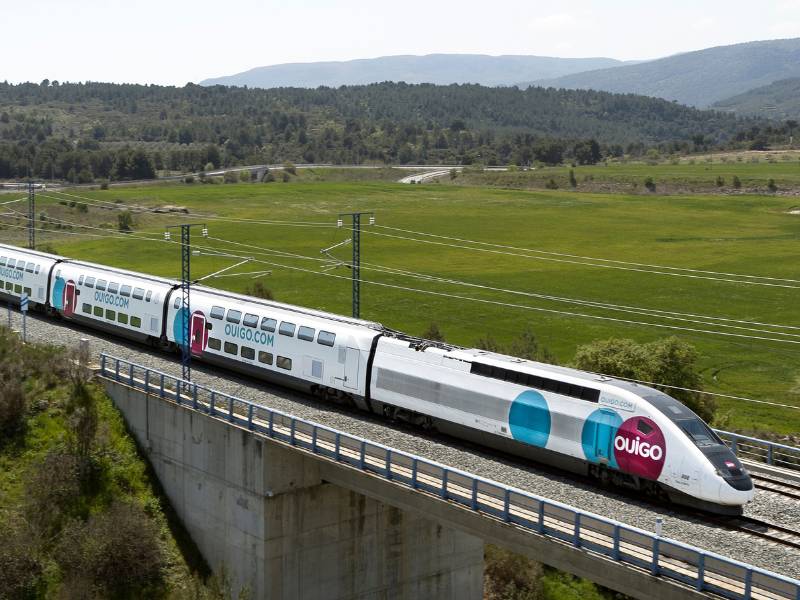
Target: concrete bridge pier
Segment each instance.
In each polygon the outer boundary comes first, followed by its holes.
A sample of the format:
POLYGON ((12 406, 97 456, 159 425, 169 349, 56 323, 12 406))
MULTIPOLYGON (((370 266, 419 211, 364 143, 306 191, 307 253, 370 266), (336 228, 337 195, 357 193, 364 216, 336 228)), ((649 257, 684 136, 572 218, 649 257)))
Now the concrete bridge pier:
POLYGON ((483 540, 423 516, 419 512, 404 510, 324 480, 319 460, 260 438, 247 431, 125 386, 106 381, 106 388, 142 447, 146 448, 152 465, 170 501, 209 564, 216 570, 224 563, 236 588, 247 584, 254 598, 279 599, 431 599, 476 600, 482 597, 483 540))

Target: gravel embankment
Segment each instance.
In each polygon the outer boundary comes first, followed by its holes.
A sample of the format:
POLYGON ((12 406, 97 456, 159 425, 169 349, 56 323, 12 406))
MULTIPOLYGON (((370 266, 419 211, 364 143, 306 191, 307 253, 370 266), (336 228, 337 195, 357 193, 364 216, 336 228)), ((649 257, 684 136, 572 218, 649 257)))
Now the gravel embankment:
MULTIPOLYGON (((515 462, 508 458, 481 451, 455 440, 391 425, 364 413, 352 412, 322 403, 296 393, 227 373, 220 374, 193 363, 193 380, 226 393, 261 403, 282 411, 448 465, 634 526, 652 531, 657 516, 664 517, 664 536, 794 578, 800 578, 800 551, 777 545, 762 539, 708 525, 702 519, 638 501, 626 495, 595 488, 586 483, 534 465, 515 462)), ((176 358, 81 328, 73 329, 61 322, 40 317, 30 317, 27 328, 29 340, 74 346, 83 337, 89 339, 93 358, 103 351, 164 372, 179 374, 180 366, 176 358)), ((800 521, 800 504, 777 494, 761 492, 745 511, 747 515, 795 528, 800 521)), ((20 328, 20 315, 14 314, 14 328, 20 328)), ((0 323, 7 323, 6 311, 0 311, 0 323)))

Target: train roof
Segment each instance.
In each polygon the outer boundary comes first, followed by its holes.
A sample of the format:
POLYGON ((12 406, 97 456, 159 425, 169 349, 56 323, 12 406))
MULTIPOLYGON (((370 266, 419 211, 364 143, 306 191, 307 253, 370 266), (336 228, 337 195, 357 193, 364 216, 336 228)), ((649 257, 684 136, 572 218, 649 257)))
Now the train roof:
POLYGON ((101 271, 135 278, 144 279, 151 282, 159 283, 173 287, 180 286, 180 281, 165 278, 128 270, 80 260, 65 259, 64 262, 70 264, 78 266, 85 267, 101 271))
POLYGON ((377 331, 383 332, 384 328, 380 323, 366 320, 358 319, 324 311, 258 298, 205 286, 192 286, 192 290, 223 298, 240 302, 244 302, 258 305, 270 308, 275 308, 327 320, 336 321, 343 324, 367 328, 377 331))
POLYGON ((29 249, 11 245, 5 244, 0 244, 0 248, 9 249, 7 250, 34 256, 41 258, 49 259, 54 261, 59 260, 65 260, 64 257, 57 255, 29 249))

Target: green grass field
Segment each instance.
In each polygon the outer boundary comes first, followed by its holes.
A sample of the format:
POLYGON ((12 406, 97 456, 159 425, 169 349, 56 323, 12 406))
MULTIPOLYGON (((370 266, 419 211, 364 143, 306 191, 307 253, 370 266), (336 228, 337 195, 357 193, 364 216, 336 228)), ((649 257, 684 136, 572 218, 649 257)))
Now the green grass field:
MULTIPOLYGON (((313 183, 225 185, 177 185, 74 192, 96 200, 135 206, 181 205, 195 212, 229 218, 284 220, 335 224, 338 212, 372 209, 381 225, 507 245, 623 261, 800 280, 800 214, 790 214, 798 199, 778 196, 607 195, 556 191, 541 192, 442 185, 407 186, 382 182, 313 183)), ((611 337, 628 337, 644 342, 674 333, 696 345, 701 354, 706 389, 800 407, 800 345, 687 332, 455 299, 363 283, 362 316, 418 335, 436 321, 450 342, 468 345, 487 335, 507 342, 529 325, 562 363, 569 363, 580 344, 611 337)), ((789 288, 748 285, 558 262, 409 241, 385 236, 407 234, 365 225, 362 237, 362 265, 379 265, 514 290, 641 307, 800 327, 799 283, 784 283, 789 288)), ((280 300, 348 314, 350 310, 350 270, 340 267, 321 274, 288 269, 283 266, 319 271, 319 262, 259 254, 255 249, 196 238, 199 245, 226 249, 272 263, 241 266, 239 272, 268 269, 273 273, 260 279, 280 300)), ((320 258, 320 250, 350 237, 347 229, 242 223, 188 216, 136 214, 136 234, 149 233, 158 241, 166 223, 206 221, 212 237, 320 258)), ((39 240, 67 255, 168 276, 180 273, 178 246, 117 236, 93 238, 72 233, 112 234, 76 228, 39 233, 39 240)), ((707 329, 695 324, 577 306, 508 293, 446 284, 364 270, 362 279, 524 306, 707 329)), ((722 399, 719 412, 726 426, 747 431, 800 432, 800 410, 722 399)), ((90 207, 88 213, 41 197, 38 205, 49 217, 115 229, 117 211, 90 207)), ((198 277, 234 263, 234 259, 194 256, 193 271, 198 277)), ((248 275, 212 280, 211 285, 242 291, 255 282, 248 275)), ((21 231, 7 228, 0 233, 7 241, 21 240, 21 231)), ((333 252, 344 261, 350 261, 349 245, 333 252)), ((778 166, 800 171, 799 165, 778 166)))

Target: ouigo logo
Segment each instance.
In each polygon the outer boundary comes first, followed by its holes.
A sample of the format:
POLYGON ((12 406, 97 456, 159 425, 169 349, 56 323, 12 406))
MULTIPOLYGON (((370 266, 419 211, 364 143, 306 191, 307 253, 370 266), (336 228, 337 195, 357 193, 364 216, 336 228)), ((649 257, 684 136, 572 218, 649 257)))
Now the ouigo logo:
POLYGON ((666 452, 665 439, 663 434, 655 422, 645 417, 634 417, 622 423, 617 431, 614 441, 614 456, 621 470, 644 477, 652 479, 657 479, 663 468, 666 452))

